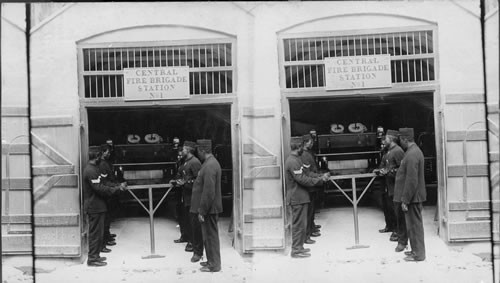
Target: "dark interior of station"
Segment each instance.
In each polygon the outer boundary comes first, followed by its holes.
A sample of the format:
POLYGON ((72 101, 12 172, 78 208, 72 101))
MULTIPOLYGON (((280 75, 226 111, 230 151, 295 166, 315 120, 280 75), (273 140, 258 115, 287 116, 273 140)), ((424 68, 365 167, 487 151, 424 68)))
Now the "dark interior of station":
MULTIPOLYGON (((108 108, 88 109, 88 129, 90 150, 95 150, 108 140, 112 140, 114 149, 111 159, 116 178, 125 181, 129 184, 165 183, 174 178, 177 171, 178 154, 185 140, 195 142, 199 139, 210 139, 212 143, 212 151, 222 167, 222 190, 224 210, 223 216, 231 216, 233 188, 233 175, 231 137, 230 105, 204 105, 202 106, 178 106, 158 107, 108 108), (150 138, 146 140, 146 135, 157 134, 162 140, 152 142, 150 138), (130 140, 129 135, 137 135, 141 140, 130 140), (181 141, 177 147, 174 142, 175 137, 181 141)), ((121 192, 118 197, 119 203, 116 217, 147 216, 148 214, 128 192, 121 192)), ((180 198, 180 189, 174 189, 168 195, 159 208, 155 215, 169 217, 177 217, 176 206, 180 198)), ((153 197, 155 205, 162 197, 166 189, 156 189, 153 197)), ((137 191, 136 195, 148 207, 148 196, 145 191, 137 191)))
MULTIPOLYGON (((308 99, 298 99, 290 100, 291 132, 292 139, 297 139, 312 130, 316 130, 317 136, 313 150, 318 155, 318 163, 324 171, 328 170, 333 175, 358 174, 371 172, 378 167, 380 160, 381 140, 377 134, 377 128, 382 127, 384 132, 388 129, 397 130, 404 127, 414 128, 415 141, 422 150, 425 160, 425 176, 427 187, 427 200, 426 205, 435 205, 437 200, 437 178, 433 94, 428 93, 381 94, 362 96, 350 96, 308 99), (348 128, 351 123, 360 123, 367 127, 363 132, 351 133, 348 128), (332 133, 330 124, 341 124, 345 128, 343 133, 332 133)), ((351 206, 350 201, 331 183, 325 186, 325 196, 318 205, 325 207, 351 206)), ((361 206, 372 206, 381 205, 380 198, 382 184, 378 177, 360 202, 361 206)), ((351 180, 339 180, 341 187, 347 188, 348 195, 352 196, 351 180)), ((357 180, 357 189, 358 195, 370 179, 357 180)))
MULTIPOLYGON (((327 157, 328 169, 333 174, 365 173, 377 168, 380 157, 380 140, 376 138, 378 128, 397 130, 402 127, 414 128, 416 142, 424 153, 428 196, 427 205, 435 205, 437 198, 437 180, 433 93, 402 94, 337 97, 290 100, 291 130, 292 138, 297 138, 314 129, 318 137, 313 150, 318 154, 338 154, 342 157, 327 157), (335 138, 346 136, 340 143, 325 143, 333 134, 329 131, 332 123, 344 125, 344 133, 336 134, 335 138), (363 133, 350 134, 347 126, 352 123, 361 123, 367 127, 363 133), (352 168, 343 168, 351 161, 360 163, 352 168), (331 162, 337 163, 335 168, 330 168, 331 162)), ((145 181, 164 182, 173 178, 176 172, 176 163, 179 149, 175 149, 174 138, 178 138, 181 146, 184 140, 211 139, 214 154, 220 162, 223 172, 222 181, 225 216, 230 216, 232 208, 233 182, 230 111, 230 105, 186 106, 117 108, 97 108, 88 110, 89 146, 95 149, 109 139, 113 140, 114 148, 113 162, 116 176, 124 178, 131 184, 140 183, 145 181), (154 133, 162 137, 162 141, 158 143, 147 143, 144 136, 154 133), (131 134, 139 136, 142 140, 132 145, 127 138, 131 134), (147 176, 136 173, 140 171, 152 173, 147 176)), ((120 195, 119 217, 138 216, 148 215, 135 200, 125 192, 120 195)), ((320 206, 327 207, 350 206, 349 202, 331 183, 325 186, 326 193, 320 206)), ((373 206, 380 205, 380 182, 375 181, 359 205, 373 206)), ((158 214, 170 217, 176 217, 175 205, 179 195, 172 192, 160 207, 158 214)), ((161 190, 154 195, 155 204, 161 197, 161 190)), ((349 187, 349 181, 339 181, 340 186, 349 187)), ((147 205, 147 195, 138 195, 143 202, 147 205)), ((367 182, 361 180, 358 184, 358 192, 367 182)))

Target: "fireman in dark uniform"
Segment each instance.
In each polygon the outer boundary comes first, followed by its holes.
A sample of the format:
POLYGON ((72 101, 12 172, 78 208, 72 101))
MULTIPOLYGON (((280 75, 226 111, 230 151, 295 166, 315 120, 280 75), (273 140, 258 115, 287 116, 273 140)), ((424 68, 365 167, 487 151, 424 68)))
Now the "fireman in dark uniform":
POLYGON ((320 185, 328 179, 329 173, 323 175, 314 173, 304 169, 303 163, 300 156, 303 154, 303 144, 300 142, 291 141, 291 152, 285 163, 286 200, 288 207, 291 211, 292 215, 292 247, 291 256, 295 258, 304 258, 310 256, 310 249, 305 249, 303 245, 307 237, 307 212, 310 201, 309 192, 309 188, 320 185))
MULTIPOLYGON (((174 179, 170 180, 171 184, 180 188, 175 190, 174 194, 176 201, 176 217, 179 225, 180 231, 180 238, 174 240, 174 243, 190 243, 190 237, 186 228, 185 221, 186 223, 186 218, 189 219, 189 214, 185 216, 184 210, 184 206, 182 194, 183 194, 181 186, 177 181, 181 179, 181 173, 183 170, 185 158, 182 154, 182 149, 178 148, 175 148, 174 152, 177 152, 177 162, 176 160, 177 173, 174 177, 174 179)), ((188 248, 188 246, 185 247, 188 248)))
POLYGON ((111 196, 118 191, 126 189, 126 184, 123 183, 118 186, 112 187, 104 185, 101 180, 101 176, 98 165, 101 158, 101 152, 89 152, 89 161, 84 170, 83 175, 83 184, 84 210, 88 217, 88 233, 89 247, 87 264, 90 266, 106 266, 105 257, 100 257, 100 254, 103 243, 104 231, 104 222, 107 209, 105 199, 111 196))
MULTIPOLYGON (((307 237, 305 243, 310 244, 316 243, 310 238, 313 237, 317 237, 321 235, 319 229, 320 226, 317 226, 315 222, 316 204, 316 200, 321 187, 310 187, 309 190, 310 202, 308 206, 307 216, 308 220, 307 225, 307 237)), ((316 162, 316 158, 315 154, 312 149, 314 142, 313 138, 310 133, 303 136, 303 152, 301 158, 305 170, 314 173, 319 173, 318 167, 316 162)))
MULTIPOLYGON (((386 200, 387 196, 387 190, 386 179, 382 178, 380 181, 381 189, 382 191, 380 197, 380 205, 384 214, 385 222, 385 226, 383 229, 379 229, 379 233, 385 233, 390 232, 391 222, 388 218, 389 217, 387 209, 387 204, 386 200)), ((386 138, 385 134, 381 136, 380 164, 378 168, 373 170, 373 173, 377 174, 377 176, 383 177, 383 170, 384 165, 383 163, 386 157, 388 150, 389 144, 387 144, 385 138, 386 138)), ((394 218, 395 220, 395 215, 394 218)))
MULTIPOLYGON (((404 155, 404 152, 397 143, 398 132, 393 130, 387 130, 384 142, 386 151, 381 160, 380 169, 377 174, 385 177, 385 187, 382 196, 382 203, 386 224, 384 229, 379 230, 380 233, 391 232, 390 241, 398 241, 397 230, 398 224, 393 200, 396 172, 400 165, 404 155)), ((404 217, 404 214, 399 216, 404 217)))
MULTIPOLYGON (((101 159, 99 163, 99 168, 101 176, 101 181, 104 185, 113 187, 114 186, 118 186, 119 184, 115 177, 112 164, 111 165, 110 159, 112 151, 112 147, 108 144, 101 145, 101 153, 102 151, 101 159)), ((103 243, 102 252, 109 252, 112 251, 105 246, 112 246, 116 245, 115 239, 116 235, 110 232, 110 225, 115 214, 118 208, 118 198, 114 195, 106 198, 107 211, 105 217, 104 239, 103 243)))
MULTIPOLYGON (((402 185, 401 180, 405 178, 403 177, 400 172, 400 168, 396 172, 394 191, 393 201, 397 224, 397 232, 398 244, 394 251, 401 252, 407 247, 408 243, 408 235, 406 221, 404 211, 402 210, 402 206, 401 199, 404 187, 404 182, 402 185)), ((402 160, 400 166, 402 165, 402 160)))
POLYGON ((192 217, 190 217, 190 213, 191 199, 193 184, 201 167, 201 162, 194 155, 196 146, 195 142, 185 141, 181 152, 184 162, 179 169, 178 174, 178 178, 176 182, 182 188, 183 216, 181 226, 185 232, 188 243, 186 246, 185 251, 194 252, 193 243, 196 247, 196 254, 203 254, 203 245, 200 224, 197 219, 194 223, 196 232, 195 236, 192 221, 192 217), (194 241, 196 235, 196 242, 194 241))
POLYGON ((422 214, 423 204, 426 200, 426 189, 424 175, 424 157, 422 152, 414 141, 414 132, 412 128, 400 128, 400 141, 402 146, 406 151, 396 176, 396 187, 400 189, 401 193, 398 197, 405 215, 409 241, 411 246, 411 251, 406 253, 407 257, 403 260, 410 261, 422 261, 426 259, 424 237, 424 230, 422 218, 422 214))
POLYGON ((201 263, 202 267, 199 271, 206 272, 217 272, 221 270, 220 243, 218 229, 218 214, 223 212, 221 190, 221 177, 222 171, 219 163, 213 155, 210 140, 197 140, 198 145, 197 149, 198 155, 203 162, 202 166, 200 170, 193 186, 191 207, 190 212, 198 214, 198 219, 201 224, 203 239, 207 257, 207 261, 201 263))
MULTIPOLYGON (((183 222, 183 214, 184 206, 182 202, 182 191, 178 189, 173 192, 176 203, 175 212, 175 216, 179 226, 181 235, 179 239, 174 240, 175 243, 187 243, 187 238, 186 233, 182 224, 183 222)), ((179 145, 180 141, 178 137, 174 137, 172 141, 173 146, 166 150, 166 156, 169 161, 176 162, 176 166, 177 172, 175 176, 167 176, 172 177, 175 179, 179 178, 178 173, 181 169, 182 165, 184 164, 184 160, 182 156, 182 149, 179 145)), ((168 175, 165 173, 171 170, 166 169, 164 175, 164 176, 168 175)), ((171 180, 172 184, 175 185, 175 180, 171 180)))

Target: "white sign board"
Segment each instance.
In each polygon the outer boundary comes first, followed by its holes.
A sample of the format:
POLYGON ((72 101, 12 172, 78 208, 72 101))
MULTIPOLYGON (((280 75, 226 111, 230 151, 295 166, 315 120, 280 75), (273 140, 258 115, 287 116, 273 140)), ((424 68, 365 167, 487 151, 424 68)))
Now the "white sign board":
POLYGON ((145 68, 124 68, 124 98, 126 101, 131 100, 154 100, 177 99, 189 99, 189 67, 184 66, 182 67, 167 67, 145 68))
POLYGON ((390 54, 385 54, 383 55, 355 56, 343 57, 325 58, 326 90, 339 90, 350 89, 391 87, 391 75, 390 54))

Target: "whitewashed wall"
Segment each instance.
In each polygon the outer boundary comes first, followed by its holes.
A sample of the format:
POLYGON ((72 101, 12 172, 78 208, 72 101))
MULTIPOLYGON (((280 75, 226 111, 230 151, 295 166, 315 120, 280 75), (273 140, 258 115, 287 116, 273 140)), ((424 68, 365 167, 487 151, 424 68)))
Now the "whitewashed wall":
MULTIPOLYGON (((2 252, 7 254, 12 253, 22 253, 30 255, 32 250, 31 243, 31 199, 32 194, 30 180, 30 162, 28 140, 29 142, 28 115, 27 69, 25 30, 25 4, 2 4, 1 25, 1 86, 1 102, 2 170, 2 201, 1 205, 2 225, 2 252)), ((26 258, 28 267, 31 265, 31 258, 26 258)))

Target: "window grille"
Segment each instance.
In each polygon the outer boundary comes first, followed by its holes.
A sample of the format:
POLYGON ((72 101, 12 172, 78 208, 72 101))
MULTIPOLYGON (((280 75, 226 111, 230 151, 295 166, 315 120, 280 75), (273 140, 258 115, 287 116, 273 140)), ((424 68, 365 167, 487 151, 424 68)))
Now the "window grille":
POLYGON ((233 85, 232 46, 229 42, 220 44, 211 44, 176 46, 142 47, 104 48, 83 48, 83 64, 84 98, 106 98, 123 97, 124 93, 123 68, 190 66, 190 95, 225 94, 233 93, 233 85))
POLYGON ((285 85, 287 89, 325 87, 324 63, 323 59, 329 57, 358 56, 364 55, 391 54, 391 72, 393 84, 401 83, 435 81, 434 67, 435 61, 434 55, 432 31, 423 30, 421 31, 377 34, 345 36, 318 37, 283 39, 284 55, 285 85))

